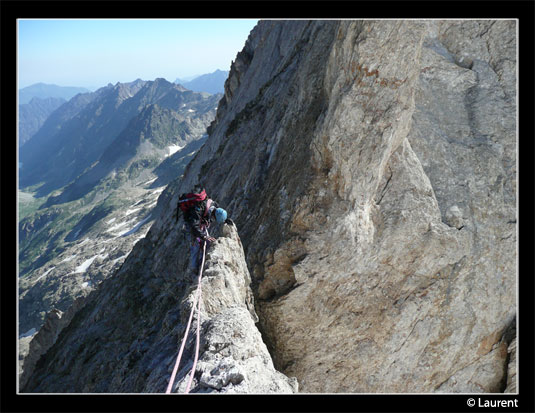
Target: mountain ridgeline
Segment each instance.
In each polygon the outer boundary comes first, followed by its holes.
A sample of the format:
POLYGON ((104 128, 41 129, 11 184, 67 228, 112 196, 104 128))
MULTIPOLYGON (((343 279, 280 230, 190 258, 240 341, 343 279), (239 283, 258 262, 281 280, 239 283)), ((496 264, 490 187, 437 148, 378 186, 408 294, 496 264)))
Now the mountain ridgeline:
POLYGON ((229 73, 228 71, 216 70, 215 72, 198 76, 193 79, 188 81, 184 81, 180 79, 176 79, 174 82, 180 84, 186 88, 198 92, 206 92, 214 94, 220 93, 224 93, 224 84, 227 78, 229 73))
POLYGON ((144 121, 144 128, 160 128, 159 132, 148 143, 159 149, 164 149, 166 141, 178 143, 181 147, 190 142, 187 138, 188 130, 200 127, 190 114, 199 111, 205 111, 207 107, 215 107, 220 96, 193 92, 168 82, 164 78, 153 81, 138 80, 131 83, 105 87, 86 95, 79 95, 50 116, 42 127, 20 151, 20 160, 23 165, 20 172, 20 187, 37 186, 37 196, 44 196, 73 182, 73 187, 59 199, 51 198, 46 205, 73 200, 85 194, 88 188, 93 187, 119 157, 126 159, 131 157, 141 143, 146 142, 142 138, 148 131, 139 131, 137 138, 129 136, 127 128, 141 127, 144 121), (182 130, 177 136, 171 132, 172 125, 157 120, 164 117, 157 112, 165 110, 174 111, 174 123, 181 123, 182 130))
POLYGON ((53 97, 41 98, 34 97, 27 103, 19 105, 19 147, 23 145, 37 132, 49 116, 52 113, 66 101, 66 99, 53 97))
POLYGON ((27 104, 31 102, 32 99, 46 100, 51 98, 56 99, 60 99, 64 101, 68 101, 77 94, 91 92, 87 89, 82 87, 68 87, 42 83, 37 83, 30 86, 25 87, 19 90, 19 105, 27 104))
POLYGON ((206 129, 213 120, 221 94, 197 93, 161 79, 106 86, 93 93, 78 94, 51 113, 38 131, 21 149, 19 204, 21 208, 19 226, 19 330, 24 341, 28 341, 46 322, 46 314, 53 310, 55 315, 67 311, 77 298, 83 298, 103 280, 119 268, 135 243, 145 234, 155 217, 156 200, 168 183, 180 178, 187 164, 206 140, 206 129))
MULTIPOLYGON (((487 21, 301 20, 259 22, 233 63, 206 141, 187 165, 181 179, 172 180, 159 197, 152 226, 113 275, 104 279, 62 323, 51 315, 47 332, 38 332, 39 342, 51 342, 27 371, 22 392, 165 392, 196 291, 187 272, 188 248, 174 214, 179 195, 200 181, 237 224, 213 228, 218 240, 209 247, 202 287, 199 358, 191 391, 197 393, 467 393, 514 392, 516 388, 516 79, 516 22, 512 20, 487 21)), ((188 339, 173 392, 183 392, 196 350, 193 336, 188 339)), ((51 174, 43 176, 51 189, 63 180, 51 174)), ((79 173, 97 161, 88 156, 80 160, 79 173)))

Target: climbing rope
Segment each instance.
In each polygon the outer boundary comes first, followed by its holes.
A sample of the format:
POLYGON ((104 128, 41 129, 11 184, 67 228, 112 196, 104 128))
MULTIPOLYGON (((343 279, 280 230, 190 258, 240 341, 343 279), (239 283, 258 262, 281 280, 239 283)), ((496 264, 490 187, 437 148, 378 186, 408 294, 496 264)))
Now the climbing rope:
POLYGON ((199 274, 198 287, 197 292, 198 296, 197 305, 198 305, 197 312, 197 323, 196 346, 194 362, 192 367, 191 372, 186 389, 185 393, 189 393, 190 388, 195 371, 199 353, 200 341, 200 317, 201 295, 201 281, 204 264, 205 258, 206 245, 206 241, 204 241, 203 246, 203 256, 199 274))
MULTIPOLYGON (((189 331, 195 309, 197 306, 197 323, 196 346, 194 361, 188 381, 185 393, 189 393, 190 388, 198 359, 200 340, 200 317, 201 295, 201 282, 204 264, 205 263, 206 241, 203 241, 203 250, 202 261, 200 267, 197 292, 194 301, 186 329, 172 374, 165 394, 169 394, 171 391, 182 355, 185 344, 189 331)), ((207 237, 209 232, 206 229, 207 237)))

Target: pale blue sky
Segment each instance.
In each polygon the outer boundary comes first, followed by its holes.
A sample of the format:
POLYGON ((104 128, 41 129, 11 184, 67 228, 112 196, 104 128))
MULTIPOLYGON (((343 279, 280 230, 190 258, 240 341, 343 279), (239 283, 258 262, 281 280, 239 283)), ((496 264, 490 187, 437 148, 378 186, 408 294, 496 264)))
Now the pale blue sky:
POLYGON ((177 78, 184 78, 220 70, 229 70, 231 63, 242 49, 250 32, 259 20, 241 19, 88 19, 74 20, 62 19, 50 20, 46 19, 34 20, 19 19, 18 24, 18 87, 22 88, 38 82, 67 86, 85 87, 92 90, 109 84, 129 82, 139 79, 150 80, 161 77, 173 82, 177 78))

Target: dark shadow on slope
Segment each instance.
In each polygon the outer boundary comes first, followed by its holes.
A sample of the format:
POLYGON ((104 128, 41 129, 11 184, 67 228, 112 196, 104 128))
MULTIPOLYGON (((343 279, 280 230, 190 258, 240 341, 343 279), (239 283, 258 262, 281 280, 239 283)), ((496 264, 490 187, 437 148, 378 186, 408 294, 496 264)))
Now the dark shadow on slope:
POLYGON ((82 219, 77 223, 71 231, 64 239, 67 242, 71 242, 75 241, 79 239, 87 233, 94 225, 96 223, 105 217, 115 209, 112 205, 100 204, 91 210, 88 214, 84 215, 82 219))
POLYGON ((159 177, 150 185, 150 189, 168 185, 172 181, 182 175, 187 165, 191 160, 197 151, 203 146, 207 139, 207 134, 201 138, 186 145, 183 149, 164 160, 158 167, 154 169, 153 173, 159 177))

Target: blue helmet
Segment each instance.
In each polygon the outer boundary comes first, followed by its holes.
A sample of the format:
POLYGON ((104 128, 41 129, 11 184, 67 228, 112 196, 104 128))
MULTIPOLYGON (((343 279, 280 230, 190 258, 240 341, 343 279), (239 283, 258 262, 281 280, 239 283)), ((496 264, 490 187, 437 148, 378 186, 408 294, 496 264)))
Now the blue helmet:
POLYGON ((227 213, 224 209, 220 208, 217 208, 215 212, 215 216, 218 223, 220 223, 220 224, 225 222, 227 218, 227 213))

